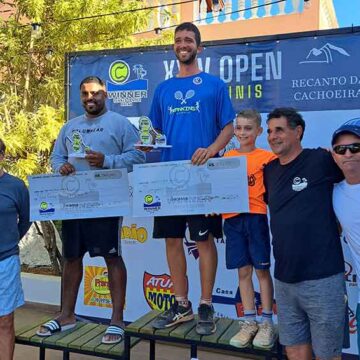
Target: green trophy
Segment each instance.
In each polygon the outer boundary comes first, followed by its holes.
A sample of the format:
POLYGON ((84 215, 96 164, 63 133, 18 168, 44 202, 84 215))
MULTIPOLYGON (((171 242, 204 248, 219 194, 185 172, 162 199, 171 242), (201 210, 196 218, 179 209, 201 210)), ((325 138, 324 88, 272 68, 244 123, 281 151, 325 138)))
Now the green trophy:
POLYGON ((170 144, 168 146, 166 136, 162 134, 157 132, 153 127, 151 120, 145 116, 141 116, 139 120, 140 139, 140 143, 135 145, 138 147, 142 147, 163 148, 168 148, 172 146, 170 144))
POLYGON ((69 157, 80 158, 85 158, 86 152, 86 150, 89 150, 89 147, 85 145, 82 136, 78 131, 74 131, 71 135, 71 137, 67 136, 67 138, 71 143, 72 152, 68 155, 69 157))

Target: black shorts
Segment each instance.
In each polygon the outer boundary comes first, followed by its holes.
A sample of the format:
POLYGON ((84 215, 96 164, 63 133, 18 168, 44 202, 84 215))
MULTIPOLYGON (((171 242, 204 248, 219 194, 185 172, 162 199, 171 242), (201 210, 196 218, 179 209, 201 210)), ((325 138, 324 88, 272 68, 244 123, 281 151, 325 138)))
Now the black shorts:
POLYGON ((176 216, 154 217, 154 223, 153 238, 184 238, 185 236, 186 227, 188 224, 190 235, 190 239, 194 241, 206 241, 210 233, 216 238, 222 238, 222 218, 218 215, 205 217, 205 215, 190 215, 188 216, 176 216))
POLYGON ((63 257, 67 259, 82 257, 88 250, 91 257, 99 256, 106 257, 116 257, 121 256, 121 238, 120 233, 122 221, 122 217, 109 217, 107 218, 79 219, 80 220, 63 220, 62 225, 63 257))

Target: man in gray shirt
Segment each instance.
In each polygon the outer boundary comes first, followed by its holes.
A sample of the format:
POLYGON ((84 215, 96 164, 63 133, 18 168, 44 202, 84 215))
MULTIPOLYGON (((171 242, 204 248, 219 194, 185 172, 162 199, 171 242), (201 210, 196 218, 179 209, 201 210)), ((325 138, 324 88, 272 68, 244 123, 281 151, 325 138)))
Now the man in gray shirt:
MULTIPOLYGON (((132 171, 133 164, 145 162, 145 158, 142 152, 134 148, 134 144, 139 141, 138 132, 128 119, 114 112, 106 110, 105 102, 107 95, 103 81, 97 77, 87 77, 80 83, 80 97, 85 110, 85 114, 71 120, 63 126, 56 142, 51 158, 51 163, 54 171, 64 176, 70 175, 76 171, 122 168, 132 171)), ((75 326, 75 319, 74 310, 79 287, 82 277, 82 259, 87 250, 91 257, 98 256, 104 257, 108 270, 108 277, 113 309, 110 324, 104 335, 102 343, 111 344, 121 341, 124 332, 123 311, 125 302, 126 282, 126 268, 121 256, 120 233, 122 218, 112 217, 107 218, 72 220, 63 221, 62 230, 64 258, 63 278, 62 311, 57 318, 41 326, 37 333, 41 336, 49 336, 57 332, 69 329, 75 326)))

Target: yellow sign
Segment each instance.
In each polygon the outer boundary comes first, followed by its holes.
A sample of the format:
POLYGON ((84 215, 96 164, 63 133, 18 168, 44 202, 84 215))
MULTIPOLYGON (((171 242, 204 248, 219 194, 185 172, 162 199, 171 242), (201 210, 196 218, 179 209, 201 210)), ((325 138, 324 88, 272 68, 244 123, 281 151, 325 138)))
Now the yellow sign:
POLYGON ((108 282, 107 267, 91 266, 85 266, 84 287, 84 305, 103 307, 108 308, 112 308, 112 304, 108 282))

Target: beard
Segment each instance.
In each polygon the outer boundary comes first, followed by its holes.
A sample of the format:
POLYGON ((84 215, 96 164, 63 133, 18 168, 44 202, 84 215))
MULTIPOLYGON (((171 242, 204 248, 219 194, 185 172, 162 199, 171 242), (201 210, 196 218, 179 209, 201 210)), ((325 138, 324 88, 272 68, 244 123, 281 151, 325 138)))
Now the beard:
POLYGON ((189 58, 185 60, 182 60, 178 54, 176 52, 176 56, 180 63, 187 65, 193 64, 192 63, 195 61, 197 54, 194 50, 194 52, 190 53, 189 58))
POLYGON ((95 105, 88 107, 87 104, 83 104, 83 106, 87 114, 92 115, 98 115, 103 111, 104 107, 104 102, 103 104, 99 103, 95 103, 95 105))

